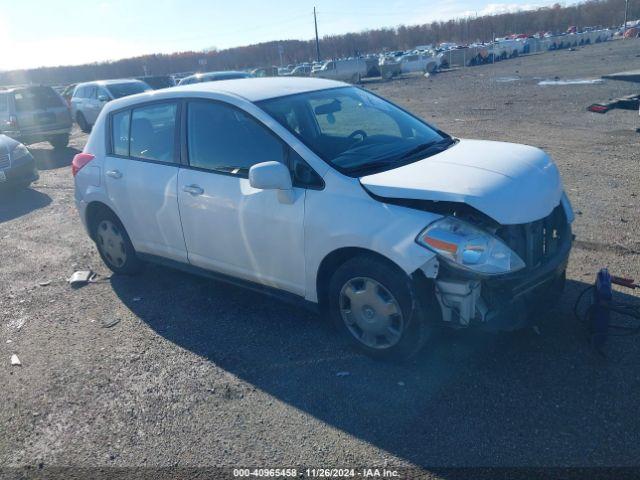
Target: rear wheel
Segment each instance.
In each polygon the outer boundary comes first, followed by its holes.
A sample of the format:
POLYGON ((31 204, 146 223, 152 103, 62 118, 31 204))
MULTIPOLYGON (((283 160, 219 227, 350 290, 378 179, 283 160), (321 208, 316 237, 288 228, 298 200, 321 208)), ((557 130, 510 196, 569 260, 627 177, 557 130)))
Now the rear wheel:
POLYGON ((78 124, 82 132, 86 133, 90 133, 91 128, 87 121, 82 112, 78 112, 76 116, 76 121, 78 124))
POLYGON ((69 140, 69 136, 68 134, 64 134, 62 135, 56 135, 49 139, 49 143, 56 149, 60 149, 65 148, 68 146, 69 140))
POLYGON ((339 267, 331 278, 329 288, 329 309, 332 320, 342 334, 356 348, 371 356, 377 357, 406 359, 418 352, 427 339, 427 328, 424 316, 417 305, 412 292, 411 279, 395 265, 372 256, 362 255, 349 260, 339 267))
POLYGON ((104 210, 96 215, 93 221, 93 237, 100 255, 105 264, 115 273, 130 275, 138 272, 141 267, 141 263, 137 256, 134 248, 124 227, 116 216, 108 210, 104 210))

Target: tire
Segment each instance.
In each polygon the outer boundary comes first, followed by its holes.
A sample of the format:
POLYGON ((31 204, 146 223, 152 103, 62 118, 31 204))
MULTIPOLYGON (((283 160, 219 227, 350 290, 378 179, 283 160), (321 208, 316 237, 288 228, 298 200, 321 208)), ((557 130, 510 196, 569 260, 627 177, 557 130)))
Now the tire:
POLYGON ((361 255, 348 260, 335 271, 330 280, 329 287, 328 309, 331 320, 340 332, 357 350, 376 358, 399 359, 407 359, 416 354, 423 346, 428 336, 428 329, 424 314, 414 293, 411 279, 402 271, 390 262, 371 255, 361 255))
POLYGON ((57 135, 48 140, 50 144, 51 144, 54 149, 62 149, 67 147, 69 142, 69 134, 65 134, 61 135, 57 135))
POLYGON ((86 133, 90 133, 91 129, 91 127, 88 123, 82 112, 78 112, 76 116, 76 121, 78 124, 82 132, 86 133))
POLYGON ((108 210, 104 209, 97 213, 92 220, 92 237, 96 244, 99 253, 104 263, 116 274, 132 275, 140 271, 142 263, 138 258, 134 248, 127 233, 125 228, 115 214, 108 210))

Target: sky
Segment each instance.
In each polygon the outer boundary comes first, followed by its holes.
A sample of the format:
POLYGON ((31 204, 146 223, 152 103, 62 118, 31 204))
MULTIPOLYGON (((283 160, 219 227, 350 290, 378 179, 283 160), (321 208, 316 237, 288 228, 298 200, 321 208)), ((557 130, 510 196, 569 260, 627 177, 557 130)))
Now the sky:
POLYGON ((402 24, 417 24, 440 20, 534 8, 557 3, 553 0, 509 0, 505 2, 474 0, 226 0, 0 0, 0 71, 41 66, 71 65, 112 60, 145 54, 207 49, 214 47, 220 49, 274 40, 313 38, 313 7, 317 6, 319 35, 337 34, 381 27, 391 27, 402 24))

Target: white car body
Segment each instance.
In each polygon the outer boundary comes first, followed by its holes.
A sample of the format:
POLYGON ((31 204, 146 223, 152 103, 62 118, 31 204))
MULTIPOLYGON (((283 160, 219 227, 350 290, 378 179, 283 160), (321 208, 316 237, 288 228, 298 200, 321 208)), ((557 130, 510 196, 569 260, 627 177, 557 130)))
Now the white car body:
MULTIPOLYGON (((214 82, 154 91, 110 102, 101 112, 84 151, 96 157, 79 170, 75 178, 75 200, 82 222, 90 231, 92 205, 101 204, 114 212, 126 229, 136 252, 282 290, 313 303, 320 301, 319 274, 324 261, 337 252, 353 249, 377 253, 409 275, 421 272, 428 278, 438 281, 438 266, 442 264, 435 252, 418 244, 416 239, 426 226, 443 217, 443 213, 397 204, 394 199, 447 203, 454 202, 470 206, 506 226, 538 221, 560 207, 570 223, 574 218, 563 190, 558 170, 546 153, 532 147, 505 143, 465 140, 430 158, 379 173, 353 178, 334 169, 299 139, 255 103, 262 100, 348 86, 331 80, 295 78, 264 78, 214 82), (252 187, 253 166, 247 178, 204 171, 186 165, 139 161, 109 154, 105 137, 110 113, 152 102, 191 100, 204 99, 233 106, 259 121, 301 157, 322 178, 323 188, 292 187, 285 191, 252 187)), ((452 318, 445 295, 450 292, 449 300, 458 299, 451 283, 440 283, 440 300, 444 294, 443 318, 452 318)))

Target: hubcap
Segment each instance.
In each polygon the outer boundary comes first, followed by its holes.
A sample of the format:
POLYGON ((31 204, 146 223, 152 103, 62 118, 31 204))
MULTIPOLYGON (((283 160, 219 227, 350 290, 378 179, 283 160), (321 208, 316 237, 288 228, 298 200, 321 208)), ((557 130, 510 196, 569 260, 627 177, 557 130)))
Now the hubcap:
POLYGON ((100 249, 106 259, 115 267, 120 267, 124 265, 127 258, 124 238, 120 229, 112 222, 108 220, 104 220, 99 223, 97 231, 97 242, 100 249))
POLYGON ((404 327, 404 320, 399 304, 393 295, 381 284, 373 279, 365 277, 359 277, 349 280, 342 288, 340 294, 340 311, 342 319, 350 333, 360 342, 371 348, 380 349, 390 348, 400 340, 404 327))

